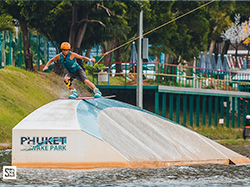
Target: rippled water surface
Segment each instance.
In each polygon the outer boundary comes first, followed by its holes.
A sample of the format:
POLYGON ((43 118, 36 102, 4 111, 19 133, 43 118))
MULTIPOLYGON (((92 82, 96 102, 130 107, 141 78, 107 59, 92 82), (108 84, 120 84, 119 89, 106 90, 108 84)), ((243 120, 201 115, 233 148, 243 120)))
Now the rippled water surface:
MULTIPOLYGON (((4 151, 0 151, 0 163, 1 167, 0 176, 0 185, 6 186, 13 185, 47 186, 70 185, 97 186, 172 186, 211 186, 215 187, 220 186, 237 186, 239 185, 250 186, 250 165, 234 166, 236 165, 222 165, 212 164, 208 165, 186 166, 161 168, 149 169, 107 169, 85 170, 46 169, 24 169, 18 168, 17 173, 17 180, 2 180, 2 167, 11 165, 11 150, 6 150, 4 151)), ((241 154, 250 158, 250 146, 230 146, 229 148, 241 154)))

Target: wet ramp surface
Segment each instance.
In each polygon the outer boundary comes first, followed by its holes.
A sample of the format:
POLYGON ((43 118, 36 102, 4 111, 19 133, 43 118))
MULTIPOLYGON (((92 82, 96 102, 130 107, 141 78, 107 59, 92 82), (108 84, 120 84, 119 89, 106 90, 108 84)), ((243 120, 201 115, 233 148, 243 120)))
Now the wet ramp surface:
POLYGON ((103 99, 89 100, 86 104, 96 108, 99 112, 97 119, 98 128, 102 139, 117 151, 123 156, 130 161, 165 161, 176 162, 185 161, 226 160, 235 158, 240 159, 244 157, 219 144, 191 130, 171 121, 144 110, 131 105, 112 100, 103 99))

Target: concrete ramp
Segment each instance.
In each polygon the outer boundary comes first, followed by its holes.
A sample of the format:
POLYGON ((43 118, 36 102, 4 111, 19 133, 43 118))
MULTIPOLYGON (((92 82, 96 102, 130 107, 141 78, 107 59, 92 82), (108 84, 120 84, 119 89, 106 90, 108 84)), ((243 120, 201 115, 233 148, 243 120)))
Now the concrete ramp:
POLYGON ((12 164, 18 167, 69 168, 88 168, 111 167, 127 167, 131 168, 146 167, 162 167, 180 165, 205 164, 211 163, 228 164, 250 164, 249 159, 195 132, 162 117, 128 104, 113 100, 101 98, 100 99, 80 100, 58 100, 43 106, 32 113, 20 122, 17 126, 13 128, 12 155, 12 164))

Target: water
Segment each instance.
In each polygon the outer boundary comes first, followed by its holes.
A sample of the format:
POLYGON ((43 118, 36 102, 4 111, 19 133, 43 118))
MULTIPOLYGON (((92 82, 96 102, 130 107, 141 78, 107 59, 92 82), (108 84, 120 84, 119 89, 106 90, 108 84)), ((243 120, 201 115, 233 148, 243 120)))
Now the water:
MULTIPOLYGON (((236 165, 221 165, 213 164, 205 165, 187 166, 173 167, 149 169, 106 169, 84 170, 49 169, 26 169, 18 168, 17 173, 17 180, 2 180, 2 167, 11 165, 11 150, 0 151, 0 164, 1 168, 0 175, 0 186, 9 186, 16 185, 21 186, 25 185, 32 186, 70 186, 74 185, 89 186, 168 186, 166 187, 173 186, 204 186, 219 187, 224 186, 250 186, 250 165, 234 166, 236 165)), ((241 154, 250 158, 250 146, 230 146, 229 148, 241 154)))

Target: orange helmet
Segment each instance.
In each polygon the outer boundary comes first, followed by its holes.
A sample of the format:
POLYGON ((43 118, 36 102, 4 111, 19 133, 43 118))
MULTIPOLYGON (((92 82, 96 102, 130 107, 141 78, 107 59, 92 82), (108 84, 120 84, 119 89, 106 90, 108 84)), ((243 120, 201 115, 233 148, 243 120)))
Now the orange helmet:
POLYGON ((61 49, 70 50, 71 46, 68 42, 63 42, 61 45, 61 49))

